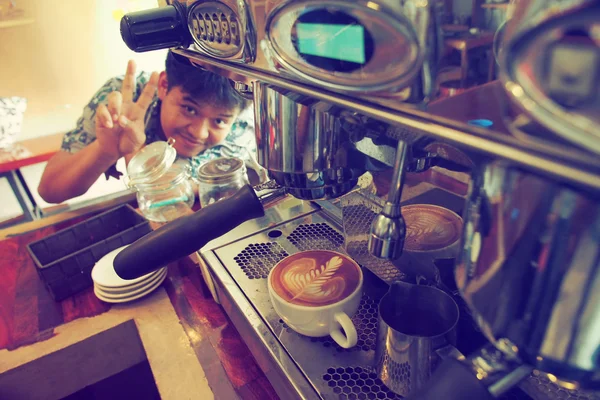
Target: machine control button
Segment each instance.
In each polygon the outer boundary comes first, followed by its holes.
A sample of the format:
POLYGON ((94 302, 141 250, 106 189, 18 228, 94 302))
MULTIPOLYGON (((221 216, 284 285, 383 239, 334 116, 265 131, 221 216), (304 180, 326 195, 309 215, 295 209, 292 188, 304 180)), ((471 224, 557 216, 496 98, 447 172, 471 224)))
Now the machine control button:
POLYGON ((230 29, 231 33, 232 43, 239 46, 240 42, 240 37, 238 24, 237 19, 233 16, 231 16, 229 26, 230 24, 230 29))
POLYGON ((231 42, 231 37, 229 23, 226 16, 222 13, 220 17, 220 21, 221 31, 223 36, 223 40, 226 44, 230 44, 231 42))
POLYGON ((222 33, 219 18, 216 13, 213 13, 212 16, 211 20, 213 28, 215 35, 215 41, 219 43, 223 42, 222 41, 222 33))
POLYGON ((207 38, 208 42, 213 42, 215 37, 215 35, 210 15, 207 12, 204 16, 205 24, 207 32, 207 38))
POLYGON ((201 14, 199 14, 197 19, 200 30, 200 36, 202 40, 207 40, 207 34, 206 29, 205 22, 201 14))

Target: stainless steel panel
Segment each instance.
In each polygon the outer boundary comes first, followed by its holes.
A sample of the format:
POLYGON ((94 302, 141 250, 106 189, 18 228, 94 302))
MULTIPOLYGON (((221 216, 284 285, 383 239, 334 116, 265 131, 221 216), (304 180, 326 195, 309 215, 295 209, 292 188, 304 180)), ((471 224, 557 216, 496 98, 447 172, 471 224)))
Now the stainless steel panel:
POLYGON ((282 364, 289 368, 282 367, 280 360, 285 357, 285 350, 273 335, 269 328, 265 324, 248 299, 240 290, 227 271, 212 252, 203 253, 204 260, 212 266, 211 274, 216 286, 220 302, 255 358, 258 364, 269 380, 280 397, 284 399, 296 398, 307 399, 318 399, 319 397, 298 368, 294 367, 294 363, 290 359, 282 364))
MULTIPOLYGON (((336 345, 330 337, 312 338, 300 336, 287 327, 274 312, 268 296, 264 271, 268 270, 285 254, 292 254, 303 248, 332 248, 344 252, 340 245, 342 230, 330 216, 341 213, 341 200, 338 204, 326 203, 327 207, 320 208, 315 204, 299 201, 289 197, 268 209, 265 218, 247 222, 219 240, 211 242, 202 252, 202 257, 210 267, 212 276, 216 282, 221 303, 281 398, 321 399, 395 399, 400 397, 392 393, 378 380, 373 366, 377 324, 377 305, 388 286, 369 272, 365 272, 365 292, 359 310, 352 320, 357 326, 359 340, 353 349, 343 349, 336 345)), ((541 373, 534 371, 533 376, 520 385, 535 399, 564 399, 598 400, 599 395, 563 389, 550 381, 541 373)), ((513 391, 501 398, 509 400, 530 399, 522 393, 513 391)), ((461 313, 465 313, 469 326, 472 321, 461 304, 461 313)), ((404 199, 409 202, 422 196, 418 195, 413 199, 404 199)))
POLYGON ((416 110, 388 99, 354 98, 339 95, 319 87, 311 86, 305 83, 293 81, 288 78, 264 72, 251 66, 230 63, 210 58, 188 50, 175 50, 176 53, 183 55, 199 65, 219 68, 230 73, 274 85, 280 88, 328 102, 396 126, 447 141, 463 149, 472 150, 485 155, 509 161, 513 164, 560 181, 588 188, 600 189, 600 160, 587 153, 566 146, 558 147, 539 142, 523 141, 511 136, 479 128, 468 126, 416 110))
MULTIPOLYGON (((567 142, 574 143, 585 149, 600 154, 600 137, 598 127, 600 120, 600 46, 596 32, 600 18, 600 9, 596 0, 575 0, 566 2, 559 0, 520 0, 513 16, 507 23, 507 46, 502 52, 502 79, 508 94, 527 115, 567 142)), ((513 126, 514 133, 524 140, 541 142, 553 139, 547 135, 531 134, 520 132, 513 126)))
POLYGON ((269 13, 266 23, 266 40, 278 62, 298 76, 310 82, 336 90, 359 92, 397 91, 411 85, 419 73, 427 53, 437 62, 437 49, 428 52, 424 50, 429 32, 431 3, 425 2, 407 1, 403 3, 359 0, 349 2, 342 0, 301 0, 292 2, 279 2, 278 6, 269 13), (332 72, 308 62, 296 49, 294 39, 300 40, 294 32, 294 24, 304 13, 325 10, 332 17, 341 13, 358 25, 367 29, 365 33, 375 43, 372 56, 362 65, 350 71, 340 71, 332 72))
POLYGON ((600 206, 597 195, 576 191, 496 162, 475 171, 465 212, 462 248, 456 270, 456 282, 463 297, 472 309, 485 335, 495 344, 508 343, 517 357, 523 362, 568 382, 577 382, 582 388, 600 390, 600 375, 598 371, 600 346, 598 305, 600 300, 600 206))
POLYGON ((337 107, 291 92, 255 82, 254 88, 255 104, 255 119, 258 162, 269 171, 275 181, 288 189, 289 193, 298 198, 313 200, 340 196, 353 188, 364 171, 355 154, 348 154, 352 147, 348 135, 341 128, 339 121, 341 110, 337 107))
MULTIPOLYGON (((270 353, 273 363, 291 378, 300 371, 315 392, 325 399, 336 399, 346 391, 352 392, 353 387, 368 398, 383 392, 384 399, 388 392, 381 383, 371 382, 373 371, 371 367, 373 357, 377 319, 376 305, 387 286, 372 276, 365 280, 365 291, 358 313, 353 317, 359 336, 359 344, 353 348, 346 350, 339 347, 329 338, 310 338, 299 335, 288 328, 279 318, 271 305, 268 294, 265 274, 286 254, 293 254, 302 249, 324 248, 344 252, 342 232, 339 227, 333 225, 323 211, 314 210, 291 221, 279 220, 280 224, 272 224, 274 215, 268 215, 260 224, 262 230, 240 240, 201 253, 203 257, 211 267, 216 280, 221 282, 217 286, 237 292, 232 285, 237 285, 240 291, 234 300, 239 303, 237 310, 226 310, 236 316, 231 319, 238 320, 241 313, 250 320, 263 321, 263 326, 249 322, 264 347, 259 356, 264 359, 264 353, 270 353), (353 368, 346 380, 345 368, 353 368), (357 374, 357 380, 350 379, 352 374, 357 374), (341 367, 341 375, 334 371, 341 367), (316 353, 319 361, 314 363, 316 353), (356 380, 363 384, 358 387, 356 380), (266 327, 270 335, 265 332, 266 327)), ((299 397, 311 398, 310 393, 302 382, 297 383, 299 397)), ((246 326, 242 331, 245 339, 251 339, 246 326)), ((266 214, 279 214, 270 208, 266 214)))

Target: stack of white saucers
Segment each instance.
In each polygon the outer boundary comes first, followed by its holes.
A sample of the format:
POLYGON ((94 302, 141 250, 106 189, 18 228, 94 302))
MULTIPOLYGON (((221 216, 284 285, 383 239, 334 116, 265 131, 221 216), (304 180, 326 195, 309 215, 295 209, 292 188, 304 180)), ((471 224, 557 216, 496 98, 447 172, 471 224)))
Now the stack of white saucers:
POLYGON ((167 268, 162 268, 146 275, 137 278, 132 280, 125 280, 119 277, 114 269, 113 262, 117 254, 128 246, 124 246, 107 254, 97 262, 92 271, 92 279, 94 283, 94 293, 100 300, 111 303, 123 303, 139 299, 147 295, 157 289, 167 277, 167 268))

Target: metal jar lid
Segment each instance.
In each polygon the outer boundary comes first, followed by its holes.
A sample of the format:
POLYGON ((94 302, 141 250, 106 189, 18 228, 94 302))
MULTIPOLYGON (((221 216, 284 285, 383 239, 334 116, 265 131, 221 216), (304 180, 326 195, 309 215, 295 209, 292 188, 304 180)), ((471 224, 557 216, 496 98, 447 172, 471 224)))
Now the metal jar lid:
POLYGON ((244 176, 246 172, 246 168, 243 160, 235 157, 228 158, 219 158, 208 162, 202 165, 198 170, 198 180, 204 183, 219 184, 228 182, 244 176))

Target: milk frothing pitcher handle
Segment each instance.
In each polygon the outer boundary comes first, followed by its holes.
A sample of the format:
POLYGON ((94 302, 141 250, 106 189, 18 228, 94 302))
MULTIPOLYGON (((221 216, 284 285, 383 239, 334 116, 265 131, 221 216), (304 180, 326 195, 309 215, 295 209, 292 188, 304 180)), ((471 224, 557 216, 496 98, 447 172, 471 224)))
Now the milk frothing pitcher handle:
POLYGON ((332 329, 330 335, 335 342, 339 345, 344 348, 351 348, 357 344, 357 332, 355 327, 348 315, 342 312, 338 312, 333 315, 335 320, 340 325, 332 329))

